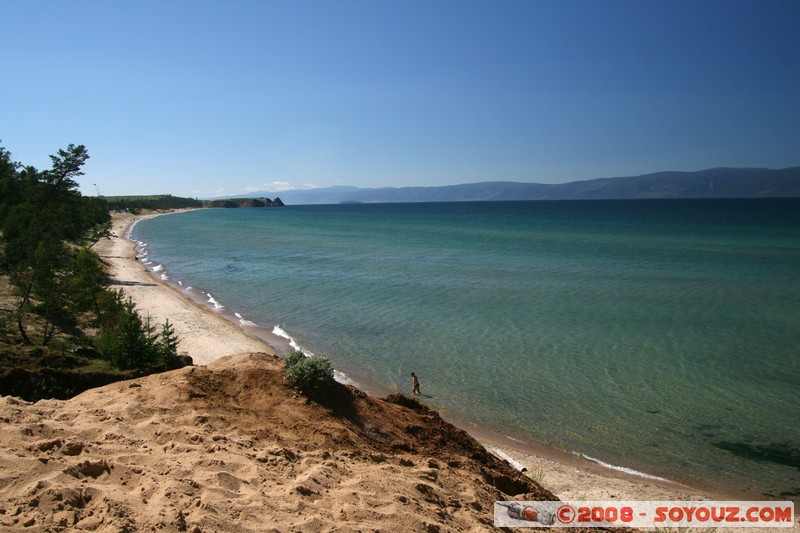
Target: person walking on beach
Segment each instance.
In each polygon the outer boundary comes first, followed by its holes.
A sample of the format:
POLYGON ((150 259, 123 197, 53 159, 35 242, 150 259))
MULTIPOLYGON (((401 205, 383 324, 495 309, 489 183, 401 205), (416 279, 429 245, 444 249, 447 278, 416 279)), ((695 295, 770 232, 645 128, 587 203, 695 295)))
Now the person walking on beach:
POLYGON ((413 379, 413 388, 412 393, 415 394, 421 394, 420 389, 420 384, 418 379, 415 373, 411 371, 411 375, 413 379))

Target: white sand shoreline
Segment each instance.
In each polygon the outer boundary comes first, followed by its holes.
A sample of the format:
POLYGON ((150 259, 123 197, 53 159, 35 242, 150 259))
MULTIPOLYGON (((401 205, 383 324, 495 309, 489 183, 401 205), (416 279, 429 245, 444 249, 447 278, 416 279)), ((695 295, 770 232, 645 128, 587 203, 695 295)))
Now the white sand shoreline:
MULTIPOLYGON (((124 238, 129 226, 136 221, 159 214, 143 216, 115 215, 113 228, 114 238, 104 240, 96 246, 97 252, 108 265, 113 287, 122 288, 126 296, 132 298, 138 309, 156 322, 162 323, 168 318, 181 340, 179 351, 189 354, 197 365, 205 365, 225 356, 245 352, 277 353, 274 347, 249 333, 210 308, 194 302, 174 287, 160 280, 134 259, 135 243, 124 238)), ((725 499, 722 495, 690 488, 668 481, 659 481, 604 467, 585 459, 554 450, 547 451, 535 446, 528 446, 500 435, 467 429, 490 449, 499 450, 526 468, 528 475, 564 500, 686 500, 725 499)))
POLYGON ((131 215, 115 216, 112 229, 115 238, 105 239, 95 246, 95 250, 107 264, 112 288, 121 288, 126 296, 131 298, 141 312, 159 324, 169 320, 181 340, 178 349, 190 355, 196 364, 203 365, 228 355, 245 352, 263 352, 274 354, 274 348, 219 316, 211 310, 193 302, 168 284, 161 282, 135 259, 135 243, 124 238, 129 225, 142 218, 131 215))

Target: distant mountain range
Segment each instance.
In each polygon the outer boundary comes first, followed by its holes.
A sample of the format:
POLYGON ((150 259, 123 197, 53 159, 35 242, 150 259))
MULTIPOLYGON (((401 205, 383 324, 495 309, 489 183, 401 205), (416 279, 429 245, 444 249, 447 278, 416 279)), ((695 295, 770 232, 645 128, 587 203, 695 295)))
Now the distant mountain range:
MULTIPOLYGON (((670 198, 747 198, 800 197, 800 166, 778 170, 759 168, 717 168, 693 172, 681 172, 669 171, 631 177, 606 178, 560 184, 548 184, 509 182, 486 182, 447 186, 387 188, 363 188, 344 186, 305 190, 288 190, 278 194, 287 205, 310 204, 366 203, 541 200, 649 199, 670 198)), ((274 196, 279 193, 257 192, 248 196, 274 196)))

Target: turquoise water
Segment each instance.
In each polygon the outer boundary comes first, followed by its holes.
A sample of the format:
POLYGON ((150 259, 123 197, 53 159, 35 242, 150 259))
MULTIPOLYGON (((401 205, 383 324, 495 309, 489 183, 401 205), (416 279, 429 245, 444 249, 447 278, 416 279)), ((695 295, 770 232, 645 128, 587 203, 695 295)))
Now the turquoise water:
POLYGON ((204 210, 143 221, 134 228, 134 238, 147 243, 151 264, 172 282, 210 292, 218 304, 270 329, 278 324, 305 350, 324 353, 351 378, 385 389, 411 391, 410 371, 418 373, 429 403, 452 416, 527 442, 540 443, 667 479, 786 499, 800 495, 800 200, 675 200, 665 201, 537 202, 297 206, 275 209, 204 210))

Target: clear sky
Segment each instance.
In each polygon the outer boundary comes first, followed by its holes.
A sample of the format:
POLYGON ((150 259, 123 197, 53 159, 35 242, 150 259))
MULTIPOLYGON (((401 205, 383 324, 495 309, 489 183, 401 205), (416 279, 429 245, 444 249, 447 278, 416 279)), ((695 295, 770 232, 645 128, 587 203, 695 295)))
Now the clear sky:
POLYGON ((86 145, 91 156, 80 184, 85 194, 160 194, 203 197, 263 190, 350 185, 366 187, 450 184, 498 180, 551 183, 670 170, 698 170, 717 166, 784 167, 800 165, 800 1, 796 0, 524 0, 377 0, 87 1, 0 0, 0 138, 15 160, 43 168, 49 167, 48 155, 71 143, 86 145))

